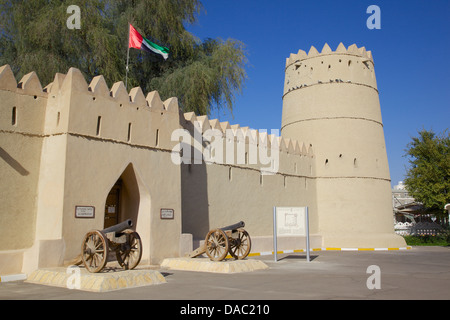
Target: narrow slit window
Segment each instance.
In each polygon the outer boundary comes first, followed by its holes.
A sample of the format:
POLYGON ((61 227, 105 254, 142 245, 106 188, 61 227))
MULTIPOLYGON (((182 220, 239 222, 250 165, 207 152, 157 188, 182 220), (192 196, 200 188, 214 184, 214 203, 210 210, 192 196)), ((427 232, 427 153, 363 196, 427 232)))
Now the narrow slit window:
POLYGON ((159 146, 159 129, 157 129, 156 132, 156 136, 155 145, 158 146, 159 146))
POLYGON ((128 126, 128 130, 127 141, 130 142, 131 138, 132 123, 129 123, 128 126))
POLYGON ((12 118, 11 123, 14 127, 17 123, 17 108, 14 106, 12 109, 12 118))
POLYGON ((228 173, 228 177, 230 182, 232 179, 232 168, 230 166, 228 173))
POLYGON ((59 126, 60 120, 60 112, 57 112, 57 121, 56 125, 59 126))
MULTIPOLYGON (((97 122, 96 135, 98 136, 100 135, 101 127, 101 116, 98 116, 97 122)), ((58 124, 59 122, 59 112, 58 114, 58 124)))

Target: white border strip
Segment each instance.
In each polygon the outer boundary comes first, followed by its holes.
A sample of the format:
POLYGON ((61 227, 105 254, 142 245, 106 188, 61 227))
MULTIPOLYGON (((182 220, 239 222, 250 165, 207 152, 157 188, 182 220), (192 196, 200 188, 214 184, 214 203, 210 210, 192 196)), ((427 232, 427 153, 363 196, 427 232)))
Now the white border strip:
MULTIPOLYGON (((310 252, 319 251, 391 251, 408 250, 412 249, 411 245, 406 247, 394 248, 331 248, 333 247, 325 248, 312 248, 311 247, 310 252)), ((306 250, 302 249, 293 249, 289 250, 282 250, 284 251, 277 250, 277 254, 290 253, 299 253, 306 252, 306 250)), ((250 253, 249 256, 259 256, 272 255, 275 253, 272 251, 264 251, 266 252, 254 253, 250 253)))
POLYGON ((7 282, 14 281, 25 280, 27 279, 27 275, 25 274, 15 274, 11 275, 8 275, 0 276, 0 282, 7 282))

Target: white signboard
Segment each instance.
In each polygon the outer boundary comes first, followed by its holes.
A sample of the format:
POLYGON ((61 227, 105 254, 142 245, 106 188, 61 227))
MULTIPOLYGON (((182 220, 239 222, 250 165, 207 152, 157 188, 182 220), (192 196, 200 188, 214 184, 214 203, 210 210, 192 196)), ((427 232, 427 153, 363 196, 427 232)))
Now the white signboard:
POLYGON ((76 206, 75 209, 75 217, 78 218, 95 218, 95 207, 93 206, 76 206))
POLYGON ((274 258, 277 262, 277 239, 278 235, 283 236, 305 236, 306 244, 306 251, 307 261, 310 262, 310 252, 309 229, 309 220, 308 207, 273 207, 273 214, 274 230, 273 234, 274 258))
POLYGON ((277 234, 280 236, 306 236, 305 219, 305 207, 276 207, 277 217, 277 234))

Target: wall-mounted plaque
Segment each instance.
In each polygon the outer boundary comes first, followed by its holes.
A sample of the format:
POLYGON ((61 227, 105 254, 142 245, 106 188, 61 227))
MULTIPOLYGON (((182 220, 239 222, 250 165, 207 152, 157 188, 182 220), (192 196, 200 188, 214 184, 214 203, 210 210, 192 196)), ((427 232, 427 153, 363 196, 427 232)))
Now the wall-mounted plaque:
POLYGON ((174 209, 161 208, 160 211, 160 218, 163 219, 174 219, 174 209))
POLYGON ((75 218, 95 218, 95 207, 93 206, 76 206, 75 209, 75 218))

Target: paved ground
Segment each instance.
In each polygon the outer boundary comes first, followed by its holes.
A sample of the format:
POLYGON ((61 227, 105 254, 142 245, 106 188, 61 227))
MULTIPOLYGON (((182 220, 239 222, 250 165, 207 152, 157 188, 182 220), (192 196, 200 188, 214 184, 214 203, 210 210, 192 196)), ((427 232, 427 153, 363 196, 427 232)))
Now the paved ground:
POLYGON ((394 251, 361 251, 357 252, 345 251, 320 251, 311 254, 312 262, 307 262, 304 254, 289 254, 279 255, 279 261, 274 263, 272 255, 252 258, 262 260, 271 268, 267 270, 236 274, 220 274, 159 269, 168 282, 163 284, 103 293, 93 293, 26 283, 22 281, 0 283, 0 300, 50 300, 54 299, 63 300, 112 300, 116 299, 151 300, 282 300, 323 300, 348 299, 383 300, 450 299, 450 247, 414 247, 410 250, 394 251), (378 266, 380 273, 380 289, 368 289, 367 282, 369 277, 373 278, 376 274, 367 272, 368 267, 373 265, 378 266))

